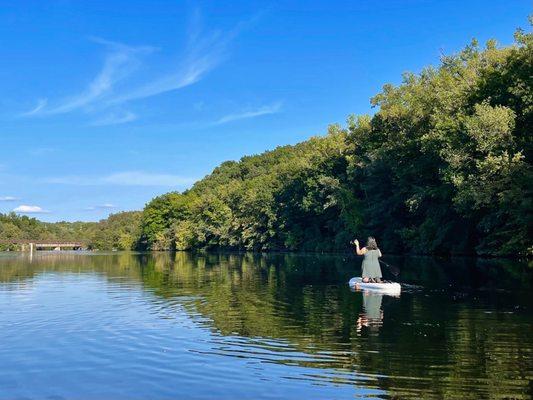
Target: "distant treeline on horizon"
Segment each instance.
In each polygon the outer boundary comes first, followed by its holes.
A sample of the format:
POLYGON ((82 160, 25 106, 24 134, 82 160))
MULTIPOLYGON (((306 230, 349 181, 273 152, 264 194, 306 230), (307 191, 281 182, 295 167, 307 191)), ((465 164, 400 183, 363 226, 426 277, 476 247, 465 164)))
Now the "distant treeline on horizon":
POLYGON ((533 69, 533 35, 517 30, 514 45, 500 48, 490 40, 482 50, 475 41, 458 54, 442 57, 439 67, 428 67, 418 74, 405 74, 401 86, 386 85, 370 102, 379 109, 375 115, 349 116, 346 128, 333 124, 325 136, 315 137, 293 146, 284 146, 261 154, 223 163, 189 190, 164 194, 150 201, 142 211, 119 213, 97 223, 46 223, 13 214, 0 215, 0 235, 1 239, 85 239, 92 248, 157 250, 223 249, 261 251, 346 251, 350 240, 356 237, 363 241, 367 235, 374 235, 384 252, 420 254, 454 254, 500 256, 533 256, 533 212, 532 191, 533 91, 531 77, 533 69))

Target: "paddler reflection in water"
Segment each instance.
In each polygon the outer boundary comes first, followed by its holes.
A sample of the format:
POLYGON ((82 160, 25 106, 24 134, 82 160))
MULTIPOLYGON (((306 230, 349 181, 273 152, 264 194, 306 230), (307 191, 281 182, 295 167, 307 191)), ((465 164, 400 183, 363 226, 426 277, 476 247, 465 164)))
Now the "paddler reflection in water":
POLYGON ((364 257, 362 264, 362 279, 364 283, 373 282, 381 283, 382 274, 378 259, 383 256, 381 252, 377 245, 376 239, 373 237, 368 237, 366 247, 360 249, 359 242, 356 238, 353 242, 357 255, 363 255, 364 257))
POLYGON ((368 327, 379 328, 382 324, 383 319, 382 300, 383 296, 380 294, 371 293, 367 291, 363 291, 363 311, 360 315, 358 319, 356 328, 357 332, 361 331, 362 327, 368 327))

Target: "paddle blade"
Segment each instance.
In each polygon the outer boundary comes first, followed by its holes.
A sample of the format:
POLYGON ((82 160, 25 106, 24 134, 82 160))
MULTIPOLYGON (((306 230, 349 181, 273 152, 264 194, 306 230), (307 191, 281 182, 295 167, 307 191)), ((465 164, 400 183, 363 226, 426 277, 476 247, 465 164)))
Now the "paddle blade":
POLYGON ((389 265, 388 267, 390 271, 394 276, 398 276, 400 273, 400 272, 399 268, 392 266, 389 265))

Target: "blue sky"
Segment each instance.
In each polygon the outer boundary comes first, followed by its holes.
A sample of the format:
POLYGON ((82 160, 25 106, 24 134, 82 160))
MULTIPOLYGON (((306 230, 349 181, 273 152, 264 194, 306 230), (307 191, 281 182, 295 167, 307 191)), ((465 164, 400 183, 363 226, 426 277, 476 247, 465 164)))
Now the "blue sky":
POLYGON ((0 212, 16 210, 46 221, 71 220, 98 220, 114 212, 140 209, 154 196, 173 190, 183 190, 210 172, 218 164, 325 133, 328 123, 343 123, 349 114, 372 113, 369 100, 386 83, 400 83, 403 71, 417 71, 429 64, 437 64, 440 55, 458 51, 475 36, 482 43, 493 37, 503 44, 511 44, 513 32, 519 26, 528 29, 527 16, 531 11, 531 1, 340 1, 262 2, 99 1, 0 1, 0 212))

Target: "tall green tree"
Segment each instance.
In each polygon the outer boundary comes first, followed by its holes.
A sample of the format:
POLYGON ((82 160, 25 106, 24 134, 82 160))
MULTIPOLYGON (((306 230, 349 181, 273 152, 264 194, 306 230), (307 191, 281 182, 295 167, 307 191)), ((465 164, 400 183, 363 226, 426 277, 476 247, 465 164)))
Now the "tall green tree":
POLYGON ((420 74, 405 73, 402 84, 395 86, 387 84, 370 102, 379 110, 372 116, 350 116, 346 129, 333 125, 326 136, 313 138, 294 146, 284 146, 262 154, 224 163, 186 192, 163 195, 150 202, 143 212, 142 230, 145 245, 152 249, 224 248, 254 250, 298 250, 319 251, 344 250, 352 236, 376 235, 385 251, 440 254, 531 255, 532 209, 531 127, 533 104, 531 73, 533 69, 532 35, 518 30, 514 46, 499 48, 493 40, 483 49, 474 41, 458 54, 442 57, 440 66, 426 68, 420 74))

